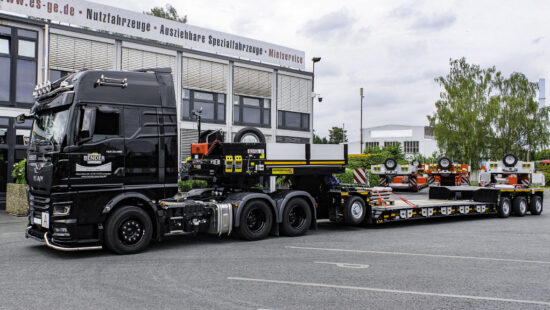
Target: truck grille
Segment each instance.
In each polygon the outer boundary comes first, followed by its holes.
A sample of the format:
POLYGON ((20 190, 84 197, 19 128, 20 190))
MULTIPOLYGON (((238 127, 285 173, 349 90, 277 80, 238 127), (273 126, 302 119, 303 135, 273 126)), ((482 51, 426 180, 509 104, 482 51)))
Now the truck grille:
POLYGON ((37 195, 31 193, 29 196, 29 204, 31 208, 31 209, 42 210, 46 210, 49 208, 50 204, 50 198, 45 196, 37 195))

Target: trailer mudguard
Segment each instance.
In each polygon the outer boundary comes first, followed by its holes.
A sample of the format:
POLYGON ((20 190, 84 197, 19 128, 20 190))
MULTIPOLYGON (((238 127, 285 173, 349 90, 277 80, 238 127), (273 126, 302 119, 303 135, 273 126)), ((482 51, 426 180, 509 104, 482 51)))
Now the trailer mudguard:
POLYGON ((306 199, 309 203, 312 215, 312 219, 310 229, 317 229, 317 225, 316 204, 315 200, 309 193, 305 191, 295 190, 285 190, 276 192, 271 195, 276 204, 278 211, 277 223, 282 223, 283 219, 283 212, 286 205, 292 198, 297 197, 301 197, 306 199))

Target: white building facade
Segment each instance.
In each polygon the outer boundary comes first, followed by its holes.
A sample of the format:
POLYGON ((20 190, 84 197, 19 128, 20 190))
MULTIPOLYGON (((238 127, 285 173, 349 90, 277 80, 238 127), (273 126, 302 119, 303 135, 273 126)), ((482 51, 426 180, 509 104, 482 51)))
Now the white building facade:
POLYGON ((415 154, 420 154, 428 157, 438 150, 436 141, 433 135, 433 128, 426 126, 394 125, 384 125, 380 126, 363 129, 363 138, 364 142, 363 149, 370 147, 378 147, 382 148, 386 146, 400 144, 401 147, 405 155, 410 158, 415 154))

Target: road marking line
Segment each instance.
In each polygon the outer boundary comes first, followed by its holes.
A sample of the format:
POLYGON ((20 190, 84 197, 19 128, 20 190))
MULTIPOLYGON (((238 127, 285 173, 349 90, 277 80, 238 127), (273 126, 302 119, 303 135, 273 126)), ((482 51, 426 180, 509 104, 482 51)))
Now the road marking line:
POLYGON ((8 233, 0 233, 0 236, 11 235, 22 235, 25 233, 23 232, 10 232, 8 233))
POLYGON ((448 258, 463 259, 484 260, 495 261, 514 262, 525 263, 546 264, 550 264, 550 261, 523 260, 519 259, 490 258, 486 257, 460 256, 448 255, 415 253, 397 252, 378 251, 358 250, 341 249, 323 248, 306 247, 292 246, 286 246, 286 248, 293 249, 308 250, 327 251, 338 252, 361 253, 374 254, 391 255, 414 256, 423 256, 427 257, 448 258))
POLYGON ((303 282, 285 281, 278 280, 260 279, 237 277, 228 277, 228 280, 253 282, 260 283, 266 283, 288 285, 302 286, 326 288, 330 288, 354 290, 388 293, 393 293, 415 295, 435 297, 440 297, 475 300, 488 301, 504 302, 528 304, 546 305, 546 306, 550 305, 550 302, 542 301, 525 300, 478 296, 462 295, 439 293, 435 293, 389 289, 353 286, 328 284, 303 282))
POLYGON ((361 264, 346 263, 330 262, 315 262, 313 263, 322 264, 330 264, 335 265, 338 267, 344 268, 361 269, 365 269, 369 267, 369 265, 361 264))

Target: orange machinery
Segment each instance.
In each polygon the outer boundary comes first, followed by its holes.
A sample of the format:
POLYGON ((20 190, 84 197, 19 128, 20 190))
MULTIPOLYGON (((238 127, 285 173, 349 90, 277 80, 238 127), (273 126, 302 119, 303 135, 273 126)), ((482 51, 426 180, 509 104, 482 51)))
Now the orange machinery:
POLYGON ((439 159, 437 164, 424 164, 424 171, 427 176, 427 185, 446 186, 453 186, 470 185, 470 166, 467 164, 453 164, 449 158, 444 156, 439 159))

